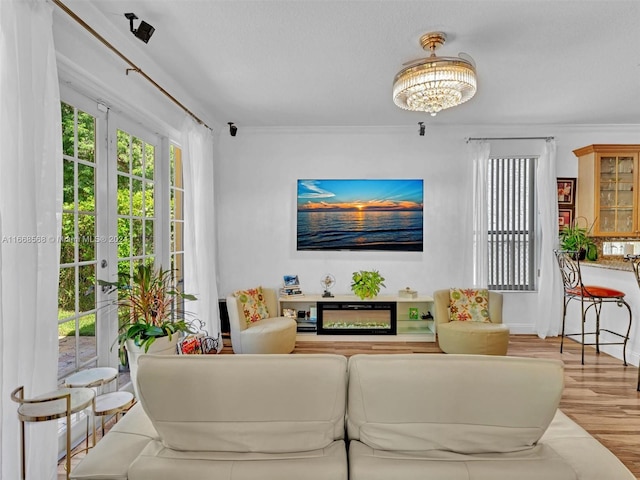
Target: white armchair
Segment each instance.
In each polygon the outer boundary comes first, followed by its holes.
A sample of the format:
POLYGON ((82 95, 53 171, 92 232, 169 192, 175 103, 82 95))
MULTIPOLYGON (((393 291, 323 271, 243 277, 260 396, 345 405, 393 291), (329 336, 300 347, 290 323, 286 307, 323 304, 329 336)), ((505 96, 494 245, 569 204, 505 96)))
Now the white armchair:
POLYGON ((503 294, 489 290, 488 295, 489 322, 467 321, 452 321, 450 317, 450 289, 434 291, 434 300, 436 332, 440 349, 445 353, 454 354, 506 355, 508 350, 509 334, 509 328, 502 323, 503 294))
POLYGON ((246 322, 241 303, 236 296, 231 295, 226 298, 232 346, 234 353, 241 354, 290 353, 295 347, 297 325, 294 319, 286 317, 278 316, 278 306, 276 290, 263 288, 264 301, 270 316, 254 322, 246 322))

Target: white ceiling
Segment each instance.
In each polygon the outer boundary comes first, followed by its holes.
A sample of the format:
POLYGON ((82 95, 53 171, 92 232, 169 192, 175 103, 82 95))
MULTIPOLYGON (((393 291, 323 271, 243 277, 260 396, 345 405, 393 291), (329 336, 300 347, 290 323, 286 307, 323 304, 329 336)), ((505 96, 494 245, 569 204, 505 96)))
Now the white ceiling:
MULTIPOLYGON (((458 1, 353 0, 261 1, 227 0, 90 0, 114 30, 125 32, 129 43, 124 53, 134 59, 143 58, 157 63, 155 81, 181 85, 195 104, 187 106, 205 117, 204 121, 233 122, 242 126, 331 126, 408 125, 422 120, 429 124, 640 124, 640 1, 492 0, 458 1), (451 57, 465 51, 476 61, 478 76, 478 93, 465 104, 434 116, 400 110, 391 99, 392 80, 405 61, 425 56, 417 40, 428 31, 444 31, 449 38, 438 54, 451 57), (133 12, 157 29, 147 45, 129 34, 124 12, 133 12)), ((88 0, 65 1, 73 10, 74 3, 88 0)))

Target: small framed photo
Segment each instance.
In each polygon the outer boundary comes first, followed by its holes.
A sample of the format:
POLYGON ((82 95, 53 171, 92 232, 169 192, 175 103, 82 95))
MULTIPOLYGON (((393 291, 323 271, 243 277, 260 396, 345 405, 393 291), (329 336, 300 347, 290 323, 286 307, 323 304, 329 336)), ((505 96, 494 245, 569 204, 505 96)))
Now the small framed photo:
POLYGON ((418 308, 412 307, 410 307, 409 310, 409 319, 414 320, 418 320, 419 318, 419 312, 418 308))
POLYGON ((558 206, 574 206, 575 204, 576 178, 557 178, 557 184, 558 206))
POLYGON ((559 215, 558 220, 559 230, 562 230, 565 226, 573 224, 574 214, 574 210, 571 208, 559 208, 559 215))
POLYGON ((284 278, 284 286, 286 287, 290 287, 299 286, 299 280, 298 275, 284 275, 283 280, 284 278))
POLYGON ((297 317, 297 313, 295 309, 287 308, 283 308, 282 313, 282 315, 286 317, 295 319, 297 317))

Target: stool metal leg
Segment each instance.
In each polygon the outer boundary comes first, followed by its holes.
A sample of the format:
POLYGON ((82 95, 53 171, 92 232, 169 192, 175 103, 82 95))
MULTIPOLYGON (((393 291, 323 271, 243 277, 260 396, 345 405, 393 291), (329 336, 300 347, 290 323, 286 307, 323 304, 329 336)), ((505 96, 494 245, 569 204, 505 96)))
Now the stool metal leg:
POLYGON ((26 479, 26 470, 25 447, 25 422, 20 420, 20 427, 21 449, 21 479, 24 480, 26 479))

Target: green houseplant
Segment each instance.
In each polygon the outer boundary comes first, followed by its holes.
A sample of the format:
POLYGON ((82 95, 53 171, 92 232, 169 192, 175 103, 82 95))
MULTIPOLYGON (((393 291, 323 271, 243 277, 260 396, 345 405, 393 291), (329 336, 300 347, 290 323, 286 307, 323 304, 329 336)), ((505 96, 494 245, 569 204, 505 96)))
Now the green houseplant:
POLYGON ((560 232, 560 248, 563 250, 577 252, 577 254, 582 261, 585 257, 589 260, 593 261, 597 259, 597 247, 593 240, 589 237, 590 228, 579 226, 577 219, 570 224, 565 226, 560 232))
POLYGON ((366 298, 373 298, 377 296, 380 291, 380 287, 387 287, 384 283, 385 278, 380 275, 378 271, 374 270, 368 271, 362 270, 353 273, 352 278, 351 289, 355 295, 356 295, 362 300, 366 298))
POLYGON ((119 325, 118 330, 118 335, 114 343, 119 345, 119 356, 121 361, 124 365, 129 351, 139 349, 147 353, 153 344, 160 339, 165 338, 174 342, 174 347, 182 333, 192 333, 191 327, 185 320, 185 312, 179 308, 183 300, 196 300, 195 296, 183 293, 175 288, 170 270, 156 269, 150 264, 139 264, 132 275, 123 277, 117 282, 108 282, 99 280, 99 284, 117 289, 118 293, 118 298, 115 304, 118 308, 119 325))

